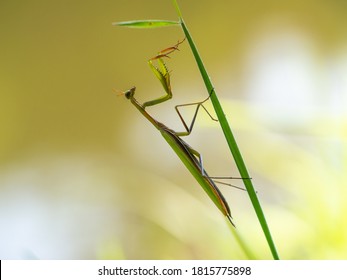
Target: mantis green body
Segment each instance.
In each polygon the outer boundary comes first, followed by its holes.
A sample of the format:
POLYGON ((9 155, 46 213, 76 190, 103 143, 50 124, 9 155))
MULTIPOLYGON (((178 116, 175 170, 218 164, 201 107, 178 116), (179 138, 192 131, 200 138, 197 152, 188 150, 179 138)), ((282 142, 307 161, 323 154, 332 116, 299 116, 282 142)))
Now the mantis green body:
POLYGON ((169 128, 156 120, 146 111, 144 106, 139 103, 134 97, 136 87, 134 87, 129 90, 125 92, 125 97, 131 101, 131 102, 142 114, 145 117, 159 130, 161 134, 167 142, 175 152, 187 168, 217 207, 228 219, 233 226, 235 226, 232 220, 232 218, 228 204, 220 191, 212 179, 208 176, 206 171, 202 167, 200 154, 192 148, 184 141, 178 136, 186 135, 190 133, 190 131, 178 133, 169 128), (201 162, 196 158, 199 157, 200 161, 201 162))

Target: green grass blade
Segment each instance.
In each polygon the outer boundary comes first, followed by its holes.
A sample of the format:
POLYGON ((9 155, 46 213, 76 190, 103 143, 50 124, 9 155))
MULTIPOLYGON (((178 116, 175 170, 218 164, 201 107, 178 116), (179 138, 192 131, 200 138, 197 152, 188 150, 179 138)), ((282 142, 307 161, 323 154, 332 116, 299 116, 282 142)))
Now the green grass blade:
POLYGON ((132 20, 134 21, 130 21, 116 22, 111 24, 115 26, 120 26, 132 28, 157 28, 170 26, 179 24, 180 23, 176 21, 156 20, 132 20))
MULTIPOLYGON (((172 0, 180 18, 181 26, 188 41, 191 49, 196 60, 199 69, 205 84, 207 90, 210 95, 211 92, 211 101, 228 144, 230 150, 240 173, 241 177, 246 178, 250 177, 247 169, 237 144, 233 134, 224 113, 211 81, 200 56, 193 40, 184 22, 178 5, 176 0, 172 0)), ((243 179, 243 181, 263 231, 272 254, 274 259, 279 259, 279 257, 263 212, 251 180, 247 179, 243 179)))
POLYGON ((182 15, 180 9, 176 0, 173 0, 173 4, 180 19, 181 17, 182 19, 182 15))

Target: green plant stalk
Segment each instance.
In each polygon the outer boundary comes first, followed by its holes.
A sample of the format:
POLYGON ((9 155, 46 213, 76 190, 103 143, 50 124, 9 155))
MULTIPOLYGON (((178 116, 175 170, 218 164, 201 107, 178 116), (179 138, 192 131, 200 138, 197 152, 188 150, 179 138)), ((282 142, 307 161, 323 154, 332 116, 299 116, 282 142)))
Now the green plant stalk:
MULTIPOLYGON (((210 97, 215 111, 220 124, 231 152, 236 164, 240 174, 242 178, 250 178, 249 174, 239 149, 230 127, 224 113, 218 98, 214 89, 213 85, 192 38, 189 32, 183 19, 178 5, 176 0, 172 0, 180 19, 181 26, 190 46, 205 84, 207 90, 209 94, 212 93, 210 97)), ((254 188, 251 180, 244 180, 243 181, 253 206, 265 236, 273 257, 276 261, 279 257, 267 223, 259 201, 254 188)))

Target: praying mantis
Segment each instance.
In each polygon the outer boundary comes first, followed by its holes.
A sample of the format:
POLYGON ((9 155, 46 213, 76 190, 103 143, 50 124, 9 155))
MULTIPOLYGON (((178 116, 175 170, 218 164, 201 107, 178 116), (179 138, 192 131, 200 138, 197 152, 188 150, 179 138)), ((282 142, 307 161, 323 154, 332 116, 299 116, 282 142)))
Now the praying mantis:
MULTIPOLYGON (((225 198, 217 186, 212 178, 227 179, 242 179, 244 178, 230 177, 209 177, 203 166, 203 162, 201 154, 184 141, 181 137, 189 135, 192 131, 198 112, 201 106, 213 120, 218 121, 212 117, 203 104, 211 97, 209 96, 201 102, 177 105, 176 104, 175 109, 184 125, 185 131, 181 132, 176 132, 154 118, 146 111, 146 107, 155 105, 166 101, 172 97, 172 94, 170 82, 170 74, 163 60, 164 57, 168 57, 168 55, 177 50, 179 45, 186 39, 184 39, 172 47, 165 49, 158 53, 159 54, 148 61, 150 68, 161 83, 166 93, 166 94, 160 97, 141 104, 134 98, 135 94, 136 86, 122 93, 130 101, 148 121, 152 123, 154 127, 158 129, 161 134, 186 167, 217 207, 233 226, 236 227, 232 219, 230 208, 225 198), (179 111, 179 107, 196 105, 196 109, 191 124, 187 125, 179 111), (159 67, 156 67, 152 62, 157 59, 159 67)), ((234 185, 218 182, 224 184, 239 188, 234 185)))

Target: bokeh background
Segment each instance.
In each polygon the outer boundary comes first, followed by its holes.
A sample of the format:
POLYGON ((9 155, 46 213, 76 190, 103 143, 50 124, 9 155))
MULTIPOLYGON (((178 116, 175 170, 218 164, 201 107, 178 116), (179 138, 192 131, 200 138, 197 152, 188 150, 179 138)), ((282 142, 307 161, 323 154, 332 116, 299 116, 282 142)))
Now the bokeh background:
MULTIPOLYGON (((115 95, 113 90, 122 91, 137 85, 137 99, 143 102, 163 94, 160 85, 147 66, 147 60, 184 37, 179 27, 147 30, 129 29, 111 26, 111 22, 138 19, 178 19, 170 0, 100 0, 58 0, 0 0, 0 259, 246 259, 222 216, 159 134, 124 97, 115 95)), ((280 256, 285 259, 347 259, 346 149, 347 61, 347 2, 336 0, 276 1, 272 0, 220 1, 179 1, 184 16, 216 88, 254 182, 280 256)), ((173 100, 148 109, 156 118, 177 130, 183 129, 173 109, 173 105, 204 99, 207 94, 188 45, 184 43, 167 63, 172 72, 173 100)), ((204 155, 205 169, 215 176, 238 176, 219 126, 201 113, 194 131, 186 140, 204 155)), ((221 186, 222 190, 230 204, 238 232, 259 259, 272 259, 246 192, 221 186)), ((192 110, 186 109, 186 119, 192 116, 192 110)))

